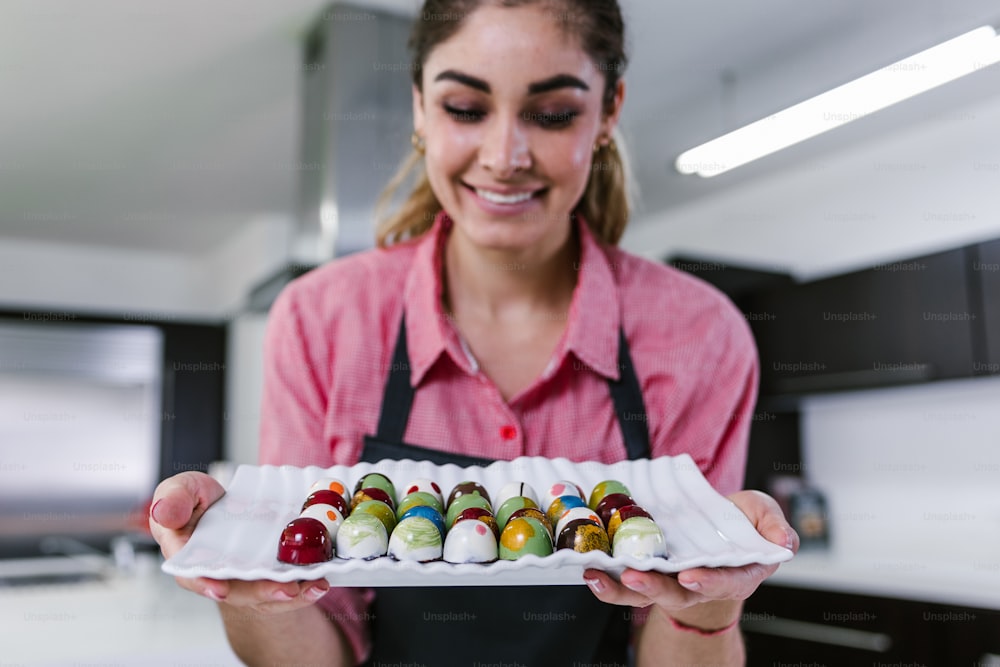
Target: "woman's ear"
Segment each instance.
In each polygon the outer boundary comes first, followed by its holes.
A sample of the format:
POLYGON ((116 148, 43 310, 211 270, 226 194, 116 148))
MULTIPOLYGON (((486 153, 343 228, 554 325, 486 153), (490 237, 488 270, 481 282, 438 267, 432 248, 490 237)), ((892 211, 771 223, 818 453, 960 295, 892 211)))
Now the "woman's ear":
POLYGON ((424 120, 423 95, 419 88, 414 84, 412 87, 413 113, 413 118, 414 130, 418 135, 423 136, 424 120))
POLYGON ((624 80, 619 79, 616 85, 613 101, 613 108, 603 116, 601 123, 601 131, 599 136, 608 137, 612 137, 614 131, 618 124, 625 97, 625 84, 624 80))

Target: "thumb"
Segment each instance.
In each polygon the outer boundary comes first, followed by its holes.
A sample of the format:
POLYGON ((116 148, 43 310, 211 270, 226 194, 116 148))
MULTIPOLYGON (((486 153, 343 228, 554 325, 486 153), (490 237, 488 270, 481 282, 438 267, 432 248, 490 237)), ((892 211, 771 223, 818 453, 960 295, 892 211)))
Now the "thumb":
POLYGON ((216 480, 205 473, 191 471, 178 474, 161 482, 154 493, 150 514, 151 521, 169 530, 180 530, 189 526, 193 527, 208 508, 224 494, 224 489, 216 480))
POLYGON ((799 542, 798 535, 788 522, 776 500, 762 492, 754 490, 748 490, 735 493, 729 497, 748 518, 762 536, 769 541, 789 549, 794 552, 798 552, 799 542))

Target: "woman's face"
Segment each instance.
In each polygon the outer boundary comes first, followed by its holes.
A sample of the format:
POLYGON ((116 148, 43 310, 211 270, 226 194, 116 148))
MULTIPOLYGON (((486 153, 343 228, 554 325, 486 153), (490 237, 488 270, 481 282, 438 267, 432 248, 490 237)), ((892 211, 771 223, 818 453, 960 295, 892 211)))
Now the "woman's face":
POLYGON ((567 238, 570 214, 582 195, 590 174, 595 143, 611 136, 625 90, 620 84, 614 113, 605 116, 602 106, 605 78, 570 32, 564 32, 549 13, 536 5, 513 8, 483 7, 468 16, 459 32, 432 50, 422 71, 423 94, 414 86, 414 129, 425 139, 427 176, 439 201, 452 218, 459 233, 478 247, 514 252, 554 252, 567 238))

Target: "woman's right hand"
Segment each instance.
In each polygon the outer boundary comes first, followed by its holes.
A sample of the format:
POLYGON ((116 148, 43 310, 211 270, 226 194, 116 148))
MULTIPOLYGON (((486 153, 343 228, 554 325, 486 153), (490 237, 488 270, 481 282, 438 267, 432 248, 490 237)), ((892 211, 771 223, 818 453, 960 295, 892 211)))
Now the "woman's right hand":
MULTIPOLYGON (((159 545, 165 558, 170 558, 186 544, 201 517, 225 492, 223 487, 214 479, 203 472, 181 472, 161 482, 155 490, 151 507, 149 524, 152 535, 159 545)), ((276 614, 290 611, 311 605, 329 590, 329 584, 325 580, 285 583, 266 580, 251 581, 177 577, 176 581, 182 587, 215 600, 237 607, 250 608, 259 613, 276 614)))

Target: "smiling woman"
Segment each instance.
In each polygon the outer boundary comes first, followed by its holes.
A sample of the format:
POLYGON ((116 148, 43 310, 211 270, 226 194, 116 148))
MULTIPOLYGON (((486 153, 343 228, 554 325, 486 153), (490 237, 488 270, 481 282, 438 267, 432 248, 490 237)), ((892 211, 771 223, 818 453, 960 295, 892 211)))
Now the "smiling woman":
MULTIPOLYGON (((617 0, 427 0, 412 32, 413 151, 407 166, 418 170, 416 185, 401 207, 378 228, 379 248, 332 261, 291 283, 269 312, 261 418, 260 462, 321 467, 401 458, 471 466, 528 455, 607 463, 688 454, 715 489, 729 496, 765 538, 793 549, 797 539, 771 498, 741 490, 758 376, 757 359, 747 322, 722 293, 674 269, 623 252, 616 247, 629 217, 625 163, 613 139, 625 96, 624 28, 617 0)), ((476 664, 486 660, 528 665, 627 664, 630 643, 640 664, 738 664, 744 656, 736 626, 743 601, 777 566, 750 565, 736 568, 689 569, 674 576, 626 569, 618 581, 595 569, 584 572, 586 586, 333 589, 325 582, 180 580, 183 586, 219 601, 230 639, 238 655, 254 663, 476 664)), ((185 543, 201 512, 223 493, 208 477, 192 473, 162 482, 152 510, 151 528, 168 556, 185 543)))
MULTIPOLYGON (((628 63, 621 12, 614 1, 574 3, 521 0, 485 3, 480 0, 431 0, 414 26, 410 44, 416 65, 413 69, 414 113, 418 117, 425 115, 425 80, 434 86, 431 96, 446 82, 454 82, 452 94, 438 104, 454 124, 481 124, 487 120, 486 105, 501 103, 500 90, 494 91, 489 80, 469 70, 470 59, 462 59, 462 70, 433 71, 433 66, 443 58, 430 59, 435 47, 450 40, 466 21, 490 28, 489 12, 520 7, 531 10, 521 14, 523 25, 492 24, 492 30, 485 37, 507 43, 516 34, 526 47, 518 50, 523 61, 493 58, 480 41, 467 41, 462 56, 477 55, 487 61, 481 72, 500 72, 500 84, 515 75, 523 89, 513 91, 518 99, 510 100, 523 125, 546 131, 574 131, 576 135, 591 133, 592 159, 588 172, 575 164, 586 185, 574 208, 605 243, 615 244, 622 237, 630 212, 630 179, 623 141, 615 128, 623 99, 621 79, 628 63), (530 47, 541 39, 550 44, 559 44, 568 57, 560 63, 553 50, 545 49, 555 73, 544 80, 519 81, 545 71, 534 59, 537 52, 530 47), (463 89, 471 98, 462 105, 449 101, 463 89), (604 121, 604 133, 597 142, 595 122, 604 121), (564 63, 568 71, 557 70, 564 63), (473 13, 482 4, 484 11, 473 13)), ((384 209, 398 188, 417 172, 417 184, 399 210, 382 220, 377 231, 378 245, 385 247, 397 241, 416 237, 430 229, 437 213, 444 208, 432 185, 437 154, 450 153, 452 146, 436 142, 435 130, 441 128, 441 140, 452 136, 443 122, 415 133, 415 149, 380 199, 384 209), (428 145, 434 148, 425 162, 424 152, 428 145)), ((479 194, 488 199, 491 193, 480 189, 479 194)))

